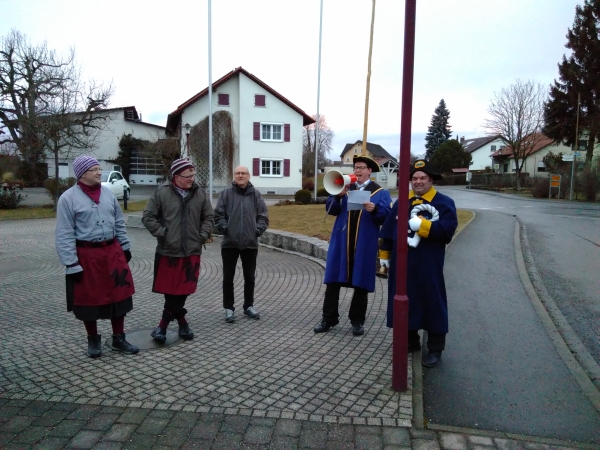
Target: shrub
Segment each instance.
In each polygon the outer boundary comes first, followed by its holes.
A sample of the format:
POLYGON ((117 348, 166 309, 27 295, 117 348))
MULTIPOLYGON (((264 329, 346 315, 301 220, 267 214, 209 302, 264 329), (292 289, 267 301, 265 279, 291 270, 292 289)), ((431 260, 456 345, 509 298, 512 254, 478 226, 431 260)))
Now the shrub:
POLYGON ((549 194, 550 181, 548 177, 535 176, 537 177, 533 177, 533 183, 531 193, 536 198, 548 198, 549 194))
POLYGON ((0 209, 16 209, 19 203, 23 201, 27 197, 15 191, 16 190, 4 189, 0 189, 0 209))
POLYGON ((578 176, 579 180, 578 179, 580 188, 584 195, 586 200, 594 202, 598 193, 598 174, 593 170, 589 168, 585 168, 578 176))
POLYGON ((44 187, 51 198, 55 203, 61 195, 68 189, 74 185, 76 181, 73 177, 65 179, 59 179, 59 184, 58 197, 56 197, 56 190, 57 184, 56 178, 47 178, 44 182, 44 187))
POLYGON ((5 182, 9 182, 14 180, 14 174, 11 172, 5 172, 2 176, 2 181, 5 182))
POLYGON ((329 194, 325 188, 319 188, 317 191, 317 197, 328 197, 329 195, 329 194))
POLYGON ((295 201, 300 204, 310 204, 311 202, 311 192, 307 190, 300 190, 295 193, 295 201))
POLYGON ((312 191, 314 190, 314 183, 311 179, 304 181, 302 186, 303 190, 312 191))

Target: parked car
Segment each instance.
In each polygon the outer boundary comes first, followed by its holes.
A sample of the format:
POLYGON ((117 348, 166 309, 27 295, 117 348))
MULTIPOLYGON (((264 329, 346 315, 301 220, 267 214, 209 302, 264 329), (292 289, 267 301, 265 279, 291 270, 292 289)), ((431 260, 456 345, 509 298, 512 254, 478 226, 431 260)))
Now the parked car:
POLYGON ((122 174, 118 171, 103 171, 101 178, 102 185, 109 187, 113 193, 118 199, 122 199, 126 194, 126 198, 130 198, 130 187, 125 179, 122 174))

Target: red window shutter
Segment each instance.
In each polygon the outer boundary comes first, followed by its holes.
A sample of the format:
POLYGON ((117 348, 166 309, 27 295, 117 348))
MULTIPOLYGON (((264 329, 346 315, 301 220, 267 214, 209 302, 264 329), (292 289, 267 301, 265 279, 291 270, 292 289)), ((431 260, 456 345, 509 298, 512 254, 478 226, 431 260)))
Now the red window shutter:
POLYGON ((290 124, 284 124, 284 142, 290 142, 290 124))
POLYGON ((253 158, 253 176, 260 176, 260 159, 258 158, 253 158))
POLYGON ((266 103, 265 99, 266 101, 265 95, 261 95, 257 94, 256 96, 255 94, 255 106, 260 106, 264 107, 266 103))
POLYGON ((289 177, 290 175, 290 159, 284 159, 284 175, 285 177, 289 177))
POLYGON ((228 106, 229 104, 229 94, 218 94, 218 103, 219 105, 228 106))
POLYGON ((258 122, 254 122, 253 125, 253 140, 260 140, 260 123, 258 122))

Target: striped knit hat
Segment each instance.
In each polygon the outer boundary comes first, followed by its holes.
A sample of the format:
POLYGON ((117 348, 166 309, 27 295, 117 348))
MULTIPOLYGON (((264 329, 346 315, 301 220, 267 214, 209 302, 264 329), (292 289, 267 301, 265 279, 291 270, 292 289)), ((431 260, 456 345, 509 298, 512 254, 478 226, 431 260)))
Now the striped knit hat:
POLYGON ((190 162, 188 158, 182 158, 174 161, 173 162, 171 166, 171 171, 173 176, 174 176, 189 168, 194 168, 193 164, 190 162))
POLYGON ((100 164, 97 159, 91 156, 87 156, 83 155, 85 156, 80 156, 76 158, 73 162, 73 169, 77 180, 88 170, 92 167, 100 164))

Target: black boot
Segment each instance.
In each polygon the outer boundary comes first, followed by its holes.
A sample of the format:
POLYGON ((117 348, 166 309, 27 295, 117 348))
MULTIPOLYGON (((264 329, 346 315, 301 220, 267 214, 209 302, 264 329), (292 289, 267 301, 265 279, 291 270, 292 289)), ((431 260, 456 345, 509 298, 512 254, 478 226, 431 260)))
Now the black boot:
POLYGON ((111 349, 114 351, 119 351, 128 354, 135 354, 139 352, 139 349, 135 346, 127 342, 125 338, 125 333, 121 333, 123 334, 113 335, 112 345, 111 349))
POLYGON ((151 335, 155 341, 163 345, 166 341, 166 328, 158 326, 158 327, 154 329, 151 333, 151 335))
POLYGON ((101 356, 101 335, 95 334, 97 335, 91 335, 93 336, 88 335, 88 356, 92 358, 96 358, 101 356))

